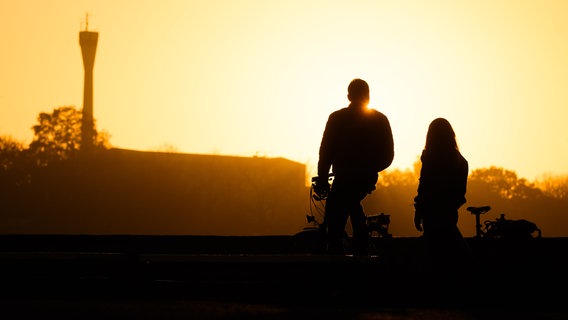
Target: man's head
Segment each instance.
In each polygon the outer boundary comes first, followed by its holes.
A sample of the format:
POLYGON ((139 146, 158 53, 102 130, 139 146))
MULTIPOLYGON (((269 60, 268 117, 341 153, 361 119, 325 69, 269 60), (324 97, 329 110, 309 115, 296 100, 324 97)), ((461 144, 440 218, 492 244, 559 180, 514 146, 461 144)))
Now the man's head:
POLYGON ((351 81, 348 87, 348 98, 350 102, 356 103, 367 104, 370 99, 370 91, 367 82, 361 79, 356 78, 351 81))

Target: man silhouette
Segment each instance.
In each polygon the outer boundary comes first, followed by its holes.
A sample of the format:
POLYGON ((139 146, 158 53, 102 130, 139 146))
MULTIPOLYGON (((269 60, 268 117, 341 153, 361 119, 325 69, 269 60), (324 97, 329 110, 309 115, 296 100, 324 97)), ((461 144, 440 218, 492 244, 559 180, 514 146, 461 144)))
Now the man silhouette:
POLYGON ((316 183, 316 190, 323 192, 329 192, 326 202, 324 224, 327 229, 327 252, 333 254, 344 254, 343 237, 348 218, 350 218, 353 230, 353 255, 366 255, 368 246, 368 233, 366 225, 366 217, 361 202, 364 198, 374 190, 378 177, 378 173, 390 166, 394 157, 394 146, 391 128, 387 117, 379 111, 369 108, 370 95, 368 83, 361 79, 353 79, 348 86, 348 95, 349 105, 330 114, 323 135, 319 151, 318 172, 316 183), (329 184, 329 179, 330 168, 334 176, 333 184, 329 184))

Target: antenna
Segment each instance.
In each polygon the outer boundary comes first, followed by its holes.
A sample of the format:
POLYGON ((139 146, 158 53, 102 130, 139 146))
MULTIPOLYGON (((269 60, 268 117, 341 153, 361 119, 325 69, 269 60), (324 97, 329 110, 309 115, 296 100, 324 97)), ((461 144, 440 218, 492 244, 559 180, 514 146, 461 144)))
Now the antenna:
POLYGON ((94 16, 88 12, 87 13, 86 11, 84 21, 82 18, 81 21, 81 29, 84 23, 85 26, 85 30, 82 31, 89 31, 89 17, 90 17, 94 16))

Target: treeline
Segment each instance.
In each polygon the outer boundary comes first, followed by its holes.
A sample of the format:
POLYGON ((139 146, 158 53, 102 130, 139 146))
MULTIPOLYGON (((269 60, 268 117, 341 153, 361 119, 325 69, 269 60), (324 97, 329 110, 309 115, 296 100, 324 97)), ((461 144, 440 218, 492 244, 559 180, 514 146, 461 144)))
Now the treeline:
MULTIPOLYGON (((497 219, 502 213, 506 219, 518 220, 523 219, 536 223, 542 233, 542 237, 563 237, 568 236, 568 176, 544 176, 539 180, 530 182, 526 179, 518 177, 516 172, 499 167, 494 166, 486 168, 473 169, 468 177, 467 202, 460 210, 459 226, 464 236, 475 236, 475 216, 465 209, 470 206, 482 206, 489 205, 492 209, 481 217, 481 221, 497 219)), ((418 185, 419 169, 420 163, 416 162, 413 170, 388 170, 382 173, 379 179, 377 190, 369 196, 365 203, 367 214, 371 214, 383 212, 391 215, 390 231, 393 235, 410 236, 420 235, 414 228, 412 219, 414 214, 413 201, 418 185)))

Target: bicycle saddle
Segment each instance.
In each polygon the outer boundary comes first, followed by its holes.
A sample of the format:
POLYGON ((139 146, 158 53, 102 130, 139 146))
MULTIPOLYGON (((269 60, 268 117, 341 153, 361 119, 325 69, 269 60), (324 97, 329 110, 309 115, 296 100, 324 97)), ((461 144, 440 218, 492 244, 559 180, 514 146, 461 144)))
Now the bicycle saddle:
POLYGON ((473 214, 483 214, 489 211, 490 211, 491 207, 490 206, 486 206, 476 207, 471 206, 466 209, 469 211, 473 214))

